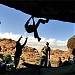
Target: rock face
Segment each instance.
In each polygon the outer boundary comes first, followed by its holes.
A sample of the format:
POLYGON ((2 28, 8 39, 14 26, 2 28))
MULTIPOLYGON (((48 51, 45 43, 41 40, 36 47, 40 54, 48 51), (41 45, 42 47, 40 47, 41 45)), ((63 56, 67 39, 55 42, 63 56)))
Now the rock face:
POLYGON ((10 39, 2 38, 4 39, 0 39, 0 49, 1 47, 0 52, 1 53, 5 55, 9 54, 9 52, 12 56, 14 54, 15 50, 16 41, 15 41, 11 39, 10 39))
POLYGON ((68 40, 67 45, 69 53, 72 54, 72 49, 75 49, 75 35, 73 36, 68 40))
POLYGON ((65 51, 57 49, 55 50, 51 50, 51 59, 58 59, 60 56, 62 60, 67 60, 69 56, 71 58, 74 56, 68 53, 70 52, 66 51, 65 51))
POLYGON ((67 45, 68 48, 75 49, 75 35, 73 36, 68 40, 67 45))

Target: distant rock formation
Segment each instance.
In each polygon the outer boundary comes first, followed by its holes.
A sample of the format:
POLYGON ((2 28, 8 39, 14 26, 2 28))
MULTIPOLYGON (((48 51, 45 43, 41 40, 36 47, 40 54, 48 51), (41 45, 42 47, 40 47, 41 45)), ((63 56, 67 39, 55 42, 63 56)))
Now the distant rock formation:
POLYGON ((70 55, 68 51, 65 51, 57 49, 55 50, 51 50, 51 54, 52 58, 51 56, 52 59, 55 58, 61 57, 62 60, 65 60, 63 59, 67 60, 69 58, 67 57, 73 58, 73 55, 70 55))
POLYGON ((15 50, 16 41, 15 41, 11 39, 3 38, 4 39, 0 39, 0 49, 1 47, 0 52, 1 53, 5 55, 9 54, 9 52, 12 56, 14 54, 15 50))

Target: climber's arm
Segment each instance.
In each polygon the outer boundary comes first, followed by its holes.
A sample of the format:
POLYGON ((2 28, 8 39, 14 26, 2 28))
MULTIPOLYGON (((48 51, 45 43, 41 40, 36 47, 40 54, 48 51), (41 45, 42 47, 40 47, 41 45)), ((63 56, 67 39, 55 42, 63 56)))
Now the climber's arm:
POLYGON ((27 28, 30 20, 32 17, 30 17, 27 21, 24 26, 26 27, 24 28, 27 28))

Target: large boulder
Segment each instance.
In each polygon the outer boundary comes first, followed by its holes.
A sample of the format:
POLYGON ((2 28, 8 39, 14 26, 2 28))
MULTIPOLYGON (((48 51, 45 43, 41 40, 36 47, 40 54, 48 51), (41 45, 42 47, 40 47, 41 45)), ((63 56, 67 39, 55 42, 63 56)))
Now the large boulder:
POLYGON ((72 54, 72 50, 75 49, 75 35, 73 36, 68 40, 67 45, 69 54, 72 54))
POLYGON ((67 45, 68 48, 75 49, 75 35, 73 36, 68 40, 67 45))

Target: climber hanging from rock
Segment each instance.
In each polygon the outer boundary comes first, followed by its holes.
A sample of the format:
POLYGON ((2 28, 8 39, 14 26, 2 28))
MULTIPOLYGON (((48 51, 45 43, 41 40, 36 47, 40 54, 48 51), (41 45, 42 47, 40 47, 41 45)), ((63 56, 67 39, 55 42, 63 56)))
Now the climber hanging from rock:
POLYGON ((28 33, 30 33, 34 32, 34 37, 38 39, 39 42, 41 39, 38 34, 37 29, 40 23, 44 24, 47 23, 48 23, 49 19, 43 20, 44 19, 39 19, 37 23, 35 25, 34 17, 32 15, 27 21, 25 25, 25 28, 28 33), (33 22, 33 25, 29 25, 29 23, 32 18, 33 22))

